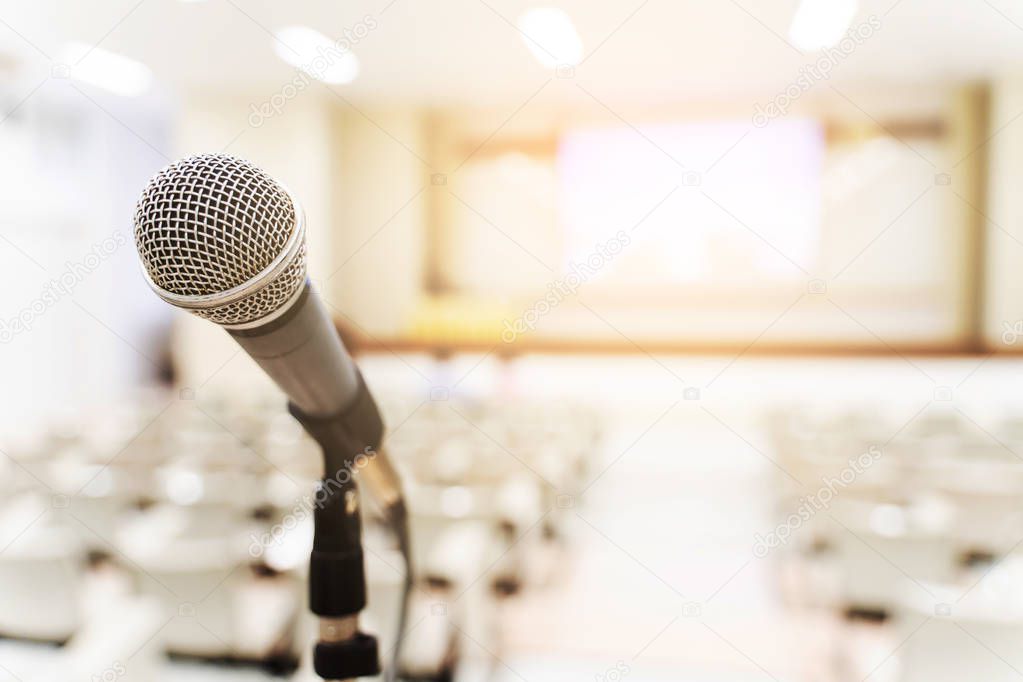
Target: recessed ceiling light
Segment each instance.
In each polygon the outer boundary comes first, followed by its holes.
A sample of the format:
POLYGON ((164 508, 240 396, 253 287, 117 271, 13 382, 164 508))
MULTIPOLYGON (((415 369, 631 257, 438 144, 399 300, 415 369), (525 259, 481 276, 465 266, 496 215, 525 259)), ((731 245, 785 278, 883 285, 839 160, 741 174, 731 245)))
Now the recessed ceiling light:
POLYGON ((72 79, 90 84, 122 96, 131 97, 138 96, 146 92, 152 86, 153 74, 146 65, 133 59, 82 42, 73 42, 66 45, 62 53, 62 58, 72 79))
POLYGON ((560 66, 575 66, 581 61, 583 50, 582 41, 571 19, 563 10, 553 7, 532 8, 521 15, 518 26, 523 35, 524 42, 539 62, 546 67, 553 68, 560 66))
POLYGON ((311 28, 303 26, 289 26, 278 30, 275 34, 274 48, 279 57, 288 64, 301 70, 311 77, 331 84, 344 84, 352 82, 357 76, 359 71, 359 62, 357 58, 346 45, 332 40, 325 35, 311 28))
POLYGON ((858 0, 802 0, 793 18, 789 33, 789 37, 798 48, 806 50, 817 50, 835 46, 840 42, 848 29, 858 9, 858 0))

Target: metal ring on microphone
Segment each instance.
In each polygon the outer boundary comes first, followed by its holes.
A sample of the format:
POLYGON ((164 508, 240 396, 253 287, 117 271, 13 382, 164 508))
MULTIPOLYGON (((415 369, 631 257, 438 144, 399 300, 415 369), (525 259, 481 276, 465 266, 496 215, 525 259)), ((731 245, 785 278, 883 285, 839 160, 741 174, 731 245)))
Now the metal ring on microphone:
MULTIPOLYGON (((259 273, 240 285, 219 293, 202 295, 183 295, 170 292, 162 288, 154 282, 146 268, 142 268, 143 275, 147 283, 159 297, 175 306, 189 310, 204 310, 221 307, 247 298, 255 294, 276 279, 292 262, 304 243, 306 226, 304 210, 291 191, 284 184, 278 183, 287 194, 294 207, 296 224, 285 244, 285 248, 259 273)), ((251 322, 244 325, 231 325, 240 327, 251 326, 251 322)), ((288 308, 286 303, 278 310, 288 308)), ((267 318, 260 318, 260 323, 267 318)), ((294 295, 288 301, 294 300, 294 295)), ((296 289, 301 291, 301 286, 296 289)))

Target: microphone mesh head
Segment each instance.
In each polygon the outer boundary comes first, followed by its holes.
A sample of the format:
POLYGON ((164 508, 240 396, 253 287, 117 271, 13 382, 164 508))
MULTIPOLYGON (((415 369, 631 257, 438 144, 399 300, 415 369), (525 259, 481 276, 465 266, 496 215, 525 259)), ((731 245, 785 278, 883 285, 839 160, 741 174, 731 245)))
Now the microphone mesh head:
POLYGON ((206 154, 185 158, 159 171, 145 188, 137 204, 134 220, 136 245, 151 284, 161 297, 198 315, 223 325, 240 325, 266 317, 289 301, 305 281, 306 267, 304 235, 294 235, 301 228, 295 205, 287 191, 267 174, 246 161, 225 154, 206 154), (245 297, 232 296, 220 305, 217 296, 244 286, 245 297), (191 297, 206 297, 194 302, 191 297))

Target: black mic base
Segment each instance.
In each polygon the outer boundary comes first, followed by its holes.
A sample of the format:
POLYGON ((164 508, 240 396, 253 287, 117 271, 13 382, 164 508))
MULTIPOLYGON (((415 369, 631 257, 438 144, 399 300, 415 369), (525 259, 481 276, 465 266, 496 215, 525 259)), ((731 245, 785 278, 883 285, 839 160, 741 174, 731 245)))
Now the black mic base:
POLYGON ((316 493, 317 508, 314 513, 314 544, 310 559, 308 594, 310 610, 320 617, 320 636, 314 650, 313 663, 316 674, 326 680, 347 680, 380 674, 377 640, 375 636, 360 632, 358 628, 358 614, 366 607, 367 597, 358 496, 354 481, 339 486, 335 478, 322 481, 316 493))
POLYGON ((320 617, 320 640, 314 651, 314 670, 325 679, 348 679, 379 674, 377 639, 358 631, 357 615, 366 605, 366 585, 362 547, 359 493, 354 480, 356 469, 377 496, 387 521, 394 533, 406 565, 406 576, 399 618, 397 641, 393 649, 389 680, 395 679, 400 657, 413 581, 408 516, 398 476, 381 448, 384 427, 378 408, 358 370, 356 397, 344 411, 326 417, 306 415, 295 403, 289 403, 289 411, 321 447, 324 460, 324 477, 316 494, 317 508, 314 514, 314 546, 310 561, 309 590, 310 609, 320 617))
POLYGON ((376 637, 358 632, 354 636, 345 640, 336 642, 320 641, 315 645, 313 659, 314 669, 317 675, 326 680, 345 680, 380 674, 378 647, 376 637))
POLYGON ((367 605, 367 593, 362 544, 360 501, 354 475, 359 457, 366 458, 379 444, 383 429, 375 404, 360 377, 360 396, 351 409, 340 414, 327 417, 310 417, 291 402, 288 409, 321 447, 325 466, 324 476, 315 493, 314 539, 310 562, 308 593, 310 610, 320 618, 320 636, 314 650, 313 661, 316 674, 326 680, 346 680, 380 674, 376 637, 358 631, 358 615, 367 605))

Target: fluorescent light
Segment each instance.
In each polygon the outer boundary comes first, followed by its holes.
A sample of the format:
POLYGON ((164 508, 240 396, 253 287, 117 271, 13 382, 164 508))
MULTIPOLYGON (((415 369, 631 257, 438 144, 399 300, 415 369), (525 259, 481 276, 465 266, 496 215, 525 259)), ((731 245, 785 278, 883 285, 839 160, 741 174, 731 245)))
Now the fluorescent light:
POLYGON ((848 29, 858 9, 858 0, 802 0, 793 18, 789 33, 789 37, 798 48, 806 50, 817 50, 835 46, 840 42, 848 29))
POLYGON ((359 71, 359 63, 357 58, 346 45, 335 41, 311 28, 303 26, 290 26, 278 30, 275 34, 274 48, 280 58, 288 64, 301 70, 311 77, 331 84, 344 84, 352 82, 357 76, 359 71))
POLYGON ((152 86, 153 74, 146 65, 130 58, 82 42, 73 42, 66 45, 62 53, 62 58, 69 70, 69 74, 72 79, 87 83, 122 96, 131 97, 138 96, 144 93, 152 86))
POLYGON ((551 7, 532 8, 521 15, 518 26, 523 35, 524 42, 539 62, 546 67, 553 68, 560 66, 575 66, 581 61, 583 50, 582 41, 569 16, 562 9, 551 7))

